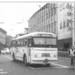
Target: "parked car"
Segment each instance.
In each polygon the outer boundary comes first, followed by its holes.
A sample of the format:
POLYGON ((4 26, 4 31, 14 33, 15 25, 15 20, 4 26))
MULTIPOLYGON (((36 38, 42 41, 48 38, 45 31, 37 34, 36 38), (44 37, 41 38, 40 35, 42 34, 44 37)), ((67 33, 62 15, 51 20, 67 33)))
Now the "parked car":
POLYGON ((4 54, 10 54, 10 52, 9 48, 3 48, 5 49, 1 50, 1 53, 4 54))
POLYGON ((5 48, 7 54, 10 54, 10 52, 9 48, 5 48))
POLYGON ((1 54, 6 54, 6 50, 1 50, 1 54))

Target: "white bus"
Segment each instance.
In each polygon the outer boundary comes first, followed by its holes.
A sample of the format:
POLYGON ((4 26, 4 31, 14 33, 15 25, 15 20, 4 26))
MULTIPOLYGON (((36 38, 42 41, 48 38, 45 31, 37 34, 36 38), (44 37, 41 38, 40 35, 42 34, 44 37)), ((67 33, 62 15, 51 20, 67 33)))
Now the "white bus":
POLYGON ((52 33, 44 32, 32 32, 34 33, 25 34, 27 35, 20 36, 12 40, 11 44, 11 48, 9 49, 11 49, 11 53, 13 60, 18 60, 23 61, 25 65, 32 64, 44 64, 48 65, 52 63, 55 63, 58 59, 58 55, 57 40, 56 35, 52 33))

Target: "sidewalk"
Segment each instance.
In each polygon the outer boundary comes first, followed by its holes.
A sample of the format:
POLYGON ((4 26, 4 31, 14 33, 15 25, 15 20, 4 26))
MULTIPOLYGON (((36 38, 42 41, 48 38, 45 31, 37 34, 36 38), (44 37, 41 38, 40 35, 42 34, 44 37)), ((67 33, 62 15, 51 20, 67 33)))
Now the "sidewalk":
POLYGON ((58 55, 59 57, 63 57, 70 58, 69 53, 68 51, 58 51, 58 55))

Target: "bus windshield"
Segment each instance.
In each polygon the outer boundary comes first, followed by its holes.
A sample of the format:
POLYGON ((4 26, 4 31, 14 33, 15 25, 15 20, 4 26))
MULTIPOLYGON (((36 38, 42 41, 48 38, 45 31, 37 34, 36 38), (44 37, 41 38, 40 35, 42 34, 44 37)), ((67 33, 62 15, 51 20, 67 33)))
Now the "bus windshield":
POLYGON ((33 38, 33 41, 34 45, 39 46, 39 45, 42 46, 55 46, 56 44, 56 38, 33 38))

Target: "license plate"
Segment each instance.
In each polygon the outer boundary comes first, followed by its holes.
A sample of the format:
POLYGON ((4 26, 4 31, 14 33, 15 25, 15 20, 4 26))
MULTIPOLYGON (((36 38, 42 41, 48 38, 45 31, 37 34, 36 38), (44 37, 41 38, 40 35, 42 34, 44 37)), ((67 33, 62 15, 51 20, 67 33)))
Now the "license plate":
POLYGON ((41 55, 43 56, 41 57, 50 57, 50 54, 46 53, 41 55))
POLYGON ((48 63, 48 59, 46 59, 42 62, 47 63, 48 63))

